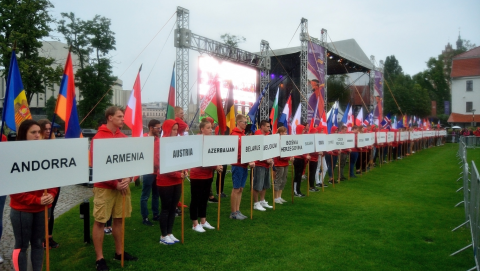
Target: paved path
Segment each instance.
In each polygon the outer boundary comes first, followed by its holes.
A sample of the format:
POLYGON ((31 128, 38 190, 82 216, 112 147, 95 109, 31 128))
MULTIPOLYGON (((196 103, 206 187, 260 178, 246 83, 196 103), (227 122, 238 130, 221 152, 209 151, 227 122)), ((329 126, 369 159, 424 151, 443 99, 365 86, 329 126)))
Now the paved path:
MULTIPOLYGON (((60 196, 55 209, 55 217, 57 218, 64 213, 80 203, 86 198, 93 196, 92 189, 84 186, 76 185, 69 186, 63 187, 62 186, 60 196)), ((0 271, 9 271, 13 270, 11 255, 13 250, 14 242, 13 232, 11 224, 9 217, 10 211, 9 203, 10 201, 9 197, 7 197, 4 210, 3 223, 3 232, 0 243, 0 255, 2 255, 4 259, 4 263, 0 265, 0 271)))

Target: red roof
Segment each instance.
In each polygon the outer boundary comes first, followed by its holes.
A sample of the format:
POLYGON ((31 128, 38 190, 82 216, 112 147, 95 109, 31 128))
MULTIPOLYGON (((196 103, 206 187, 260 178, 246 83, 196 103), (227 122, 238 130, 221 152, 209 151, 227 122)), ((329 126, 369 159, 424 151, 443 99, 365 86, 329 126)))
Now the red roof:
POLYGON ((460 54, 454 57, 453 59, 468 58, 480 58, 480 46, 478 47, 476 47, 470 50, 460 54))
MULTIPOLYGON (((473 114, 465 114, 451 113, 448 120, 446 121, 449 123, 468 123, 472 122, 473 119, 473 114)), ((480 122, 480 115, 476 114, 474 117, 475 117, 475 122, 480 122)))
POLYGON ((480 76, 480 56, 479 58, 457 59, 453 59, 452 64, 451 77, 453 78, 457 77, 476 76, 480 76))
POLYGON ((364 105, 364 101, 367 106, 373 104, 372 98, 370 94, 370 89, 368 85, 363 86, 357 85, 351 85, 353 86, 349 86, 351 94, 352 92, 353 94, 353 105, 363 106, 364 105), (362 101, 363 98, 363 102, 362 101))

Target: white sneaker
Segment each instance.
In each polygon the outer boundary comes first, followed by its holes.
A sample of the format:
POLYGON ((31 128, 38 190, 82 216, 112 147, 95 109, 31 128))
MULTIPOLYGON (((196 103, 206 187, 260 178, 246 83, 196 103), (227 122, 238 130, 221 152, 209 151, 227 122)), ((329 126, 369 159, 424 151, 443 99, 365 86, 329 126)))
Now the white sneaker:
POLYGON ((169 234, 171 235, 168 235, 168 238, 175 243, 181 242, 180 241, 180 240, 174 237, 173 234, 169 234))
POLYGON ((205 232, 205 231, 201 225, 199 224, 195 225, 197 226, 192 227, 193 230, 201 233, 205 232))
POLYGON ((159 243, 166 245, 173 245, 175 242, 169 238, 168 234, 167 236, 163 237, 161 237, 159 243))
POLYGON ((263 206, 259 203, 261 202, 257 202, 255 203, 253 208, 260 211, 266 211, 266 209, 262 207, 263 206))
POLYGON ((205 228, 208 229, 215 229, 215 227, 211 226, 207 221, 203 224, 200 223, 199 225, 201 225, 205 230, 205 228))
POLYGON ((283 204, 283 202, 279 199, 281 198, 277 198, 274 200, 276 204, 283 204))
POLYGON ((280 197, 279 200, 283 202, 284 203, 288 202, 287 201, 280 197))
POLYGON ((268 202, 264 200, 262 201, 260 201, 261 206, 265 208, 274 208, 272 206, 268 205, 268 202))

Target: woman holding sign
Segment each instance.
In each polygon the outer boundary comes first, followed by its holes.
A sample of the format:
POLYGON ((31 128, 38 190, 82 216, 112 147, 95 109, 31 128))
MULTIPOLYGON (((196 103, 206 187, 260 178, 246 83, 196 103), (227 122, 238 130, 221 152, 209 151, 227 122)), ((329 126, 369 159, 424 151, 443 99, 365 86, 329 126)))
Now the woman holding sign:
MULTIPOLYGON (((306 162, 310 159, 310 155, 309 154, 305 154, 303 155, 295 156, 294 159, 293 163, 294 167, 294 185, 295 183, 294 192, 296 197, 305 197, 305 195, 301 193, 300 187, 301 185, 302 175, 305 168, 306 162)), ((297 125, 296 128, 296 135, 305 134, 308 132, 308 126, 301 125, 297 125)))
MULTIPOLYGON (((212 183, 214 170, 218 170, 220 175, 223 168, 220 164, 219 166, 207 167, 198 167, 190 170, 191 191, 190 216, 193 223, 192 228, 194 231, 201 232, 205 232, 205 229, 216 229, 206 221, 207 207, 212 183), (198 218, 200 218, 200 223, 198 222, 198 218)), ((203 119, 200 125, 201 134, 205 136, 212 136, 212 125, 209 120, 203 119)))
MULTIPOLYGON (((57 193, 57 188, 53 189, 48 189, 46 193, 42 190, 28 192, 10 195, 10 205, 11 209, 10 213, 10 217, 14 234, 15 242, 12 259, 15 270, 27 270, 27 249, 31 244, 31 259, 33 271, 42 270, 44 253, 44 249, 42 245, 42 241, 45 236, 45 206, 48 205, 50 207, 57 193)), ((26 120, 18 127, 17 141, 32 140, 37 140, 41 139, 41 131, 40 126, 35 120, 26 120)))
MULTIPOLYGON (((293 161, 293 157, 283 157, 278 156, 278 157, 273 158, 276 171, 275 170, 274 189, 275 197, 274 201, 278 204, 282 204, 288 202, 281 197, 287 181, 287 175, 288 171, 289 161, 293 161)), ((287 135, 287 129, 284 127, 279 127, 276 132, 281 135, 287 135)))
MULTIPOLYGON (((172 245, 176 243, 180 241, 172 235, 172 231, 175 218, 175 210, 181 195, 182 183, 184 176, 183 170, 157 175, 156 182, 158 189, 161 202, 160 223, 161 234, 160 243, 166 245, 172 245)), ((179 126, 175 120, 166 120, 163 125, 163 133, 162 137, 174 137, 178 135, 178 128, 179 126)))

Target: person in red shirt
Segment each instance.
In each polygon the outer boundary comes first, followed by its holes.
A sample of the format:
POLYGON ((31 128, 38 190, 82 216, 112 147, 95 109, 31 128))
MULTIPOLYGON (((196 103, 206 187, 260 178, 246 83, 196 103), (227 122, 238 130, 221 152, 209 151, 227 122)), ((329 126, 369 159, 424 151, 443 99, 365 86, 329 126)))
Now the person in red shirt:
POLYGON ((142 189, 142 193, 140 198, 140 202, 141 214, 143 219, 142 224, 149 226, 153 226, 153 224, 149 221, 148 217, 149 213, 148 208, 148 201, 151 192, 152 196, 151 206, 153 214, 153 220, 158 222, 160 213, 159 210, 159 198, 158 189, 156 183, 156 177, 158 173, 159 169, 159 137, 161 130, 161 122, 155 119, 149 120, 148 126, 149 132, 144 134, 144 137, 154 137, 154 160, 153 162, 154 166, 154 170, 151 174, 147 174, 143 175, 142 189))
MULTIPOLYGON (((330 177, 329 182, 329 183, 333 184, 334 180, 333 178, 334 176, 334 171, 337 161, 338 155, 338 151, 334 151, 336 150, 327 152, 325 157, 328 168, 327 171, 330 177)), ((337 133, 338 128, 336 126, 332 126, 331 129, 331 134, 336 133, 337 133)))
MULTIPOLYGON (((45 234, 45 206, 50 207, 57 193, 57 188, 47 189, 47 193, 44 193, 44 190, 40 190, 15 194, 10 195, 10 206, 11 208, 10 215, 15 241, 14 249, 12 257, 13 265, 15 270, 27 270, 27 249, 31 244, 31 261, 33 270, 42 270, 44 250, 42 244, 45 234)), ((35 120, 25 120, 20 124, 17 134, 17 141, 32 140, 37 140, 41 139, 40 126, 35 120)))
POLYGON ((230 217, 231 219, 242 220, 248 218, 240 212, 240 206, 243 190, 245 186, 246 180, 248 176, 248 167, 254 168, 256 163, 252 162, 241 164, 241 137, 245 135, 245 129, 247 125, 247 120, 245 116, 240 114, 236 116, 236 127, 232 129, 231 134, 233 136, 238 136, 238 152, 237 163, 232 164, 231 167, 233 187, 231 195, 231 212, 230 217))
MULTIPOLYGON (((348 149, 343 149, 339 151, 339 156, 338 156, 340 176, 339 175, 339 180, 344 181, 348 179, 344 176, 344 170, 346 163, 347 157, 349 156, 350 152, 350 150, 348 149)), ((344 124, 339 124, 340 127, 339 134, 346 134, 347 132, 347 126, 343 125, 344 124)))
MULTIPOLYGON (((180 241, 172 235, 175 216, 175 211, 181 195, 181 187, 184 176, 185 176, 184 171, 175 171, 157 175, 156 182, 158 189, 161 202, 160 225, 161 234, 160 243, 166 245, 171 245, 180 241)), ((178 136, 178 123, 174 120, 166 120, 163 125, 163 133, 162 137, 173 137, 178 136)))
POLYGON ((178 135, 182 136, 184 135, 188 135, 189 128, 188 127, 184 120, 184 111, 182 107, 177 106, 174 108, 175 120, 175 121, 178 125, 178 135))
MULTIPOLYGON (((294 159, 293 163, 294 167, 294 193, 296 197, 305 197, 305 195, 301 193, 300 187, 301 185, 302 177, 303 173, 306 163, 310 158, 310 154, 305 154, 303 155, 295 156, 294 159)), ((308 132, 308 126, 302 125, 297 125, 296 128, 296 135, 305 134, 308 132)))
MULTIPOLYGON (((122 248, 121 240, 123 235, 122 226, 122 206, 123 196, 125 196, 125 217, 131 217, 131 197, 129 185, 133 178, 128 177, 126 178, 95 183, 93 188, 94 198, 94 208, 93 212, 94 222, 92 233, 92 237, 96 254, 96 262, 97 270, 109 270, 103 255, 104 224, 112 217, 113 219, 113 233, 115 244, 115 260, 121 260, 122 248)), ((105 112, 106 124, 100 126, 96 134, 92 139, 90 147, 90 161, 93 162, 94 143, 96 139, 113 138, 123 138, 128 137, 119 130, 124 125, 124 112, 118 107, 112 106, 107 108, 105 112)), ((133 256, 124 251, 124 261, 135 261, 139 258, 133 256)))
MULTIPOLYGON (((314 152, 309 154, 310 158, 308 162, 309 167, 308 168, 309 172, 308 176, 309 180, 308 179, 309 187, 309 191, 312 192, 317 192, 320 190, 315 187, 315 179, 318 163, 320 153, 318 152, 314 152)), ((308 133, 310 134, 314 134, 318 132, 318 130, 317 129, 312 127, 313 128, 310 128, 308 133)))
MULTIPOLYGON (((261 161, 256 161, 253 181, 253 185, 254 209, 261 211, 265 211, 265 208, 272 208, 265 199, 265 194, 267 189, 271 188, 270 172, 270 168, 273 164, 273 159, 268 159, 261 161)), ((260 123, 260 129, 255 132, 254 135, 267 135, 270 133, 270 129, 271 125, 267 120, 262 120, 260 123)))
MULTIPOLYGON (((289 161, 293 161, 294 157, 281 157, 280 156, 273 158, 275 168, 274 181, 274 187, 275 203, 280 204, 288 202, 281 197, 287 181, 287 177, 289 161)), ((280 136, 287 135, 287 129, 284 127, 278 127, 277 132, 280 136)))
MULTIPOLYGON (((205 229, 216 229, 206 221, 208 199, 211 191, 211 187, 213 180, 213 174, 215 170, 222 171, 223 168, 220 164, 219 166, 203 167, 192 168, 190 171, 190 177, 191 199, 189 211, 190 211, 190 218, 193 222, 192 229, 198 232, 205 232, 205 229), (199 224, 198 218, 200 218, 200 222, 199 224)), ((212 123, 205 119, 204 118, 200 124, 200 132, 205 136, 212 136, 212 123)))
POLYGON ((477 128, 474 133, 474 134, 476 137, 480 137, 480 127, 477 127, 477 128))

